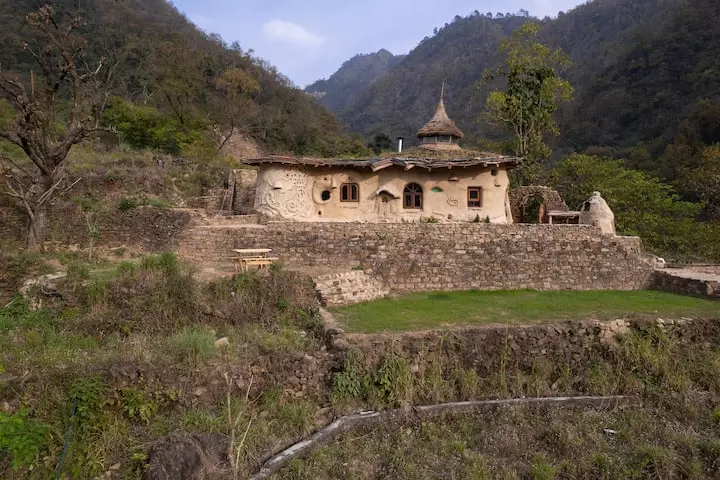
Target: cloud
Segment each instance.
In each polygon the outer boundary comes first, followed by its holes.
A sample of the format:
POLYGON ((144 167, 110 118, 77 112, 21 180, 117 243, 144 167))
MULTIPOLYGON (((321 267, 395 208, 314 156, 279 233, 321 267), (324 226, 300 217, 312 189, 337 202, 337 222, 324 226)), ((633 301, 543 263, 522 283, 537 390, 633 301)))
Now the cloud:
POLYGON ((270 38, 306 47, 319 46, 325 44, 325 39, 311 32, 302 26, 289 22, 281 20, 274 20, 264 24, 262 30, 265 35, 270 38))

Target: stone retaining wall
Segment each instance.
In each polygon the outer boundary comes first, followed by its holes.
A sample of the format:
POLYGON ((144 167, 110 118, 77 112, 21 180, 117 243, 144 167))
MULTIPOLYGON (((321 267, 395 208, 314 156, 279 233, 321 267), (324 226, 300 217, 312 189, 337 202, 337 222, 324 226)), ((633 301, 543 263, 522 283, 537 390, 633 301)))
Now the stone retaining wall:
POLYGON ((590 290, 616 289, 627 290, 646 288, 650 283, 652 265, 645 256, 640 238, 605 236, 596 227, 572 225, 526 225, 446 224, 286 223, 270 223, 266 225, 251 225, 231 227, 198 226, 184 234, 179 247, 180 256, 190 260, 228 264, 232 248, 272 248, 274 256, 293 266, 330 266, 337 270, 347 270, 358 267, 371 274, 394 292, 483 289, 590 290))
POLYGON ((621 319, 605 322, 587 320, 548 325, 467 327, 451 330, 440 330, 386 334, 340 334, 331 341, 341 349, 359 351, 367 364, 377 365, 385 355, 392 353, 408 360, 414 372, 423 371, 435 365, 441 365, 444 372, 465 369, 474 370, 481 377, 490 377, 502 371, 531 371, 543 360, 563 364, 574 370, 588 368, 603 358, 610 358, 614 349, 618 348, 617 336, 628 332, 636 325, 655 325, 668 332, 673 338, 684 342, 717 341, 720 335, 720 323, 715 319, 639 319, 621 319))
POLYGON ((351 271, 332 274, 322 275, 314 278, 316 288, 324 304, 328 306, 346 305, 369 301, 387 296, 390 292, 384 285, 371 276, 362 271, 351 271))
POLYGON ((653 288, 674 293, 720 299, 720 274, 688 269, 665 269, 661 270, 656 270, 653 276, 653 288))

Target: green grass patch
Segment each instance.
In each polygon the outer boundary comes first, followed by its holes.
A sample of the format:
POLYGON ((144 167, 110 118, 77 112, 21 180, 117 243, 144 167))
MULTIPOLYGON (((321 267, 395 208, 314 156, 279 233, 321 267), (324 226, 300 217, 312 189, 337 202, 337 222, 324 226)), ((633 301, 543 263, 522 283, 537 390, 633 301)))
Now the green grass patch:
POLYGON ((374 332, 418 330, 468 325, 517 324, 588 319, 609 320, 633 314, 648 314, 666 317, 720 316, 720 302, 656 291, 467 291, 463 292, 436 292, 412 294, 398 299, 387 299, 330 309, 348 332, 376 333, 374 332))

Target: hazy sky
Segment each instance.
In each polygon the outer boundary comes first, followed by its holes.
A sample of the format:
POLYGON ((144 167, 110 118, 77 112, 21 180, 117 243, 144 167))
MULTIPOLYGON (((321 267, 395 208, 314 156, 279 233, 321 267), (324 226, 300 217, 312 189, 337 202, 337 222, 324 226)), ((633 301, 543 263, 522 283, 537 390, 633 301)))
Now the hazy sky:
POLYGON ((318 79, 330 76, 346 60, 359 53, 369 53, 385 48, 395 54, 408 53, 424 36, 431 36, 434 28, 439 27, 452 20, 455 15, 465 16, 476 9, 482 12, 514 12, 526 8, 534 17, 555 16, 560 11, 566 11, 583 2, 582 0, 331 0, 172 0, 179 10, 205 31, 219 34, 229 43, 238 40, 245 50, 254 49, 256 54, 273 64, 301 88, 318 79))

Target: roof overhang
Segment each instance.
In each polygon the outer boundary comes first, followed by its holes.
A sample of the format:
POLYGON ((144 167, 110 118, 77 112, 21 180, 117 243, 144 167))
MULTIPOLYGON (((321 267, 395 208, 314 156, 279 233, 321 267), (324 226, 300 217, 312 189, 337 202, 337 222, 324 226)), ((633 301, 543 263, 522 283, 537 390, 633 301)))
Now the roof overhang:
POLYGON ((521 158, 492 154, 480 157, 432 158, 413 157, 413 158, 394 157, 367 159, 329 159, 283 156, 274 156, 245 160, 244 163, 248 165, 266 165, 275 164, 318 167, 369 169, 375 172, 393 166, 400 167, 406 170, 414 168, 422 168, 430 171, 434 169, 446 168, 448 169, 457 168, 480 167, 484 168, 493 167, 504 167, 509 169, 518 166, 521 162, 521 158))

